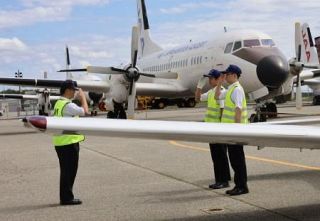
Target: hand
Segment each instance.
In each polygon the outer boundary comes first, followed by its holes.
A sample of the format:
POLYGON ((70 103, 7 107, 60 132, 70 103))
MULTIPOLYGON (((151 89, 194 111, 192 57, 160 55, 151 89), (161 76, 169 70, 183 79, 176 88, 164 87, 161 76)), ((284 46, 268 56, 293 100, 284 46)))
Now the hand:
POLYGON ((79 98, 85 98, 85 94, 81 88, 79 88, 78 93, 79 98))
POLYGON ((80 100, 86 99, 86 98, 85 94, 81 88, 80 88, 76 91, 74 99, 77 100, 82 101, 80 100))
POLYGON ((201 89, 205 86, 207 82, 207 78, 203 76, 203 78, 202 76, 198 82, 197 87, 197 88, 201 89))

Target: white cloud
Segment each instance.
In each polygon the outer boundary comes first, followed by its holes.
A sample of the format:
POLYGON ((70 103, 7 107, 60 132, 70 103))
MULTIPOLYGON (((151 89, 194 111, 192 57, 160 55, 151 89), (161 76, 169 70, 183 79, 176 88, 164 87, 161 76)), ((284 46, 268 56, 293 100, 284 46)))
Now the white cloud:
POLYGON ((11 39, 5 38, 0 38, 0 51, 6 51, 4 52, 13 51, 18 52, 26 50, 27 48, 26 44, 22 42, 22 41, 15 37, 11 39))
POLYGON ((200 2, 196 3, 184 3, 174 7, 168 8, 161 8, 160 11, 165 14, 179 14, 184 13, 188 11, 193 10, 200 8, 217 8, 219 5, 217 3, 211 2, 200 2))
POLYGON ((93 5, 106 4, 110 2, 110 0, 58 0, 54 1, 48 0, 21 0, 24 8, 20 10, 0 10, 0 29, 6 28, 10 28, 20 26, 24 26, 40 22, 62 21, 68 18, 74 6, 81 5, 85 6, 88 5, 93 5))
POLYGON ((40 6, 38 5, 47 6, 57 6, 62 7, 62 6, 66 7, 76 5, 92 5, 105 4, 110 2, 110 0, 54 0, 56 1, 48 0, 21 0, 24 6, 29 7, 40 6))

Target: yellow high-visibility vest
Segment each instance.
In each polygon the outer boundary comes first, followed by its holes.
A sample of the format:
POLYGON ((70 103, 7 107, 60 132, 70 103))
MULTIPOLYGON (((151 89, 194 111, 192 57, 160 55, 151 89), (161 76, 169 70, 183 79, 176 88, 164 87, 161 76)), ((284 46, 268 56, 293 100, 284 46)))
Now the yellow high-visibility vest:
MULTIPOLYGON (((229 88, 226 95, 225 100, 224 108, 221 120, 222 123, 235 123, 235 114, 236 106, 234 102, 232 100, 232 94, 237 87, 242 87, 239 82, 235 84, 230 88, 229 88)), ((242 102, 241 121, 242 124, 246 124, 248 123, 248 119, 247 106, 246 99, 245 96, 242 102)))
POLYGON ((207 110, 204 121, 210 123, 220 123, 221 121, 221 108, 219 103, 215 98, 215 88, 208 93, 208 97, 207 104, 208 105, 207 110))
MULTIPOLYGON (((56 135, 54 136, 53 137, 53 142, 54 146, 64 146, 81 142, 85 140, 85 139, 84 135, 56 135)), ((63 117, 63 113, 64 109, 67 104, 71 103, 71 101, 66 99, 61 99, 57 101, 54 107, 54 116, 57 117, 63 117)), ((78 117, 77 115, 76 117, 78 117)))

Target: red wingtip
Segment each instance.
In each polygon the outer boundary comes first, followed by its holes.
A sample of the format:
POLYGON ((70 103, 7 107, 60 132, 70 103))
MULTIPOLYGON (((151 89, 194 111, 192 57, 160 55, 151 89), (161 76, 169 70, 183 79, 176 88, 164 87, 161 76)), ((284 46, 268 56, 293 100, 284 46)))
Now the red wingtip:
POLYGON ((41 130, 46 130, 47 126, 47 122, 46 117, 37 116, 34 116, 27 118, 27 121, 33 126, 41 130))

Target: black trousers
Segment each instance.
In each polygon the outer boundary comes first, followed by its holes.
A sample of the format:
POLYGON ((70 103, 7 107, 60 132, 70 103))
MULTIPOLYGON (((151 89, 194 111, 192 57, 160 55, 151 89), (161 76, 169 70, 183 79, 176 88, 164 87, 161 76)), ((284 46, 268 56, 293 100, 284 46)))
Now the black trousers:
POLYGON ((60 201, 69 201, 74 199, 73 190, 73 186, 76 176, 78 168, 79 154, 79 143, 75 143, 77 144, 73 144, 64 146, 55 147, 59 159, 60 169, 60 201))
POLYGON ((215 181, 216 183, 223 182, 227 182, 232 179, 231 178, 230 175, 230 171, 227 153, 227 145, 225 144, 209 144, 210 146, 210 150, 213 163, 214 173, 215 181))
POLYGON ((234 178, 235 186, 241 188, 246 188, 247 186, 247 172, 245 156, 243 148, 243 145, 227 145, 229 156, 230 162, 232 167, 234 171, 234 178))

